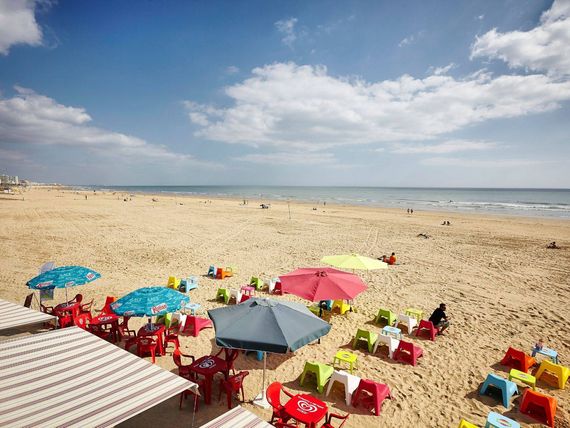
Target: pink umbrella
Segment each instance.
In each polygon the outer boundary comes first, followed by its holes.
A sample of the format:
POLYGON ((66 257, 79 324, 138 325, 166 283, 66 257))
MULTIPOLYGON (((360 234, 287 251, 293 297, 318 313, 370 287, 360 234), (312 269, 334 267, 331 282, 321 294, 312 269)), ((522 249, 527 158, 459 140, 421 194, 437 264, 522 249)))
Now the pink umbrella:
POLYGON ((325 300, 352 300, 359 294, 368 288, 357 275, 331 268, 301 268, 280 277, 283 292, 292 294, 314 302, 325 300))

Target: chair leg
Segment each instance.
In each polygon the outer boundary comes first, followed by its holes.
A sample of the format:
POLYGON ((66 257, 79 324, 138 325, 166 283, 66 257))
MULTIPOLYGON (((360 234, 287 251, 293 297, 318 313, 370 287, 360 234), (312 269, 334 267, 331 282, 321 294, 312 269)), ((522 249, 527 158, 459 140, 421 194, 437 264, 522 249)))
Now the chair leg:
POLYGON ((232 407, 232 400, 233 390, 230 388, 226 388, 227 399, 228 409, 231 409, 232 407))

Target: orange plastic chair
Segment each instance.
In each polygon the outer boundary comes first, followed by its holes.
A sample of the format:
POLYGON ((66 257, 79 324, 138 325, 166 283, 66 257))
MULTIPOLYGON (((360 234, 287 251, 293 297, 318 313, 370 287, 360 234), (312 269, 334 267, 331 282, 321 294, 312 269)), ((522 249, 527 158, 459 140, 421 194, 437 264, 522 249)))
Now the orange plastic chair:
POLYGON ((554 420, 555 418, 557 403, 555 398, 529 389, 525 389, 520 406, 520 412, 528 415, 553 428, 554 428, 555 424, 554 420))
POLYGON ((526 354, 522 351, 509 347, 505 355, 501 361, 501 364, 510 367, 526 373, 530 370, 530 368, 536 364, 536 360, 532 357, 526 354))

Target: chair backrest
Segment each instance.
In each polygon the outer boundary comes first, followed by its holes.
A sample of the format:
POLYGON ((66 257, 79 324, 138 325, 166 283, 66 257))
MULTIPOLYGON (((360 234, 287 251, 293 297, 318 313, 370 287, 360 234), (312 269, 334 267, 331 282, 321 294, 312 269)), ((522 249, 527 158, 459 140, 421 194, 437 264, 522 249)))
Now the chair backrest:
POLYGON ((149 337, 139 337, 138 340, 139 344, 143 346, 156 346, 157 343, 153 338, 149 337))
POLYGON ((181 366, 182 368, 181 353, 178 347, 176 347, 172 355, 173 356, 173 360, 176 366, 180 368, 181 366))
POLYGON ((55 262, 51 261, 43 264, 39 269, 39 274, 41 274, 54 269, 55 267, 55 262))
POLYGON ((280 398, 280 394, 282 389, 282 384, 279 382, 273 382, 267 387, 266 394, 266 398, 273 408, 278 410, 282 407, 280 398))
POLYGON ((81 303, 83 298, 82 294, 76 294, 74 298, 71 300, 76 303, 81 303))
POLYGON ((83 313, 85 314, 80 314, 76 316, 74 316, 73 320, 75 325, 85 330, 87 329, 87 323, 89 319, 89 318, 88 314, 83 313))
POLYGON ((111 305, 114 301, 115 303, 116 297, 114 296, 107 296, 105 302, 104 306, 101 310, 101 312, 107 314, 114 313, 111 308, 111 305))
POLYGON ((249 376, 249 371, 240 371, 238 374, 228 377, 228 382, 231 383, 233 388, 236 389, 241 388, 244 379, 248 374, 249 376))
POLYGON ((167 287, 170 288, 176 289, 177 287, 177 278, 173 276, 169 276, 168 280, 167 287))
POLYGON ((25 299, 24 306, 24 307, 29 308, 31 307, 32 302, 34 294, 32 293, 28 295, 27 295, 25 299))
POLYGON ((400 340, 398 347, 398 350, 402 350, 410 353, 410 355, 413 351, 413 343, 400 340))

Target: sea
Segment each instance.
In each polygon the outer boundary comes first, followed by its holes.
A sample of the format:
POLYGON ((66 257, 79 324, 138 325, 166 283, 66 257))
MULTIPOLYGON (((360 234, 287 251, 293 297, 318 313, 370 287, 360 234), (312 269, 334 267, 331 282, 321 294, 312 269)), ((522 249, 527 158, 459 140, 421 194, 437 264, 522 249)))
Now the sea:
POLYGON ((426 210, 532 216, 533 217, 552 217, 570 219, 570 189, 507 189, 387 187, 334 187, 290 186, 213 186, 81 186, 96 190, 105 190, 132 193, 174 194, 207 197, 228 197, 269 203, 273 201, 295 201, 308 202, 317 205, 336 204, 394 208, 420 210, 426 210))

